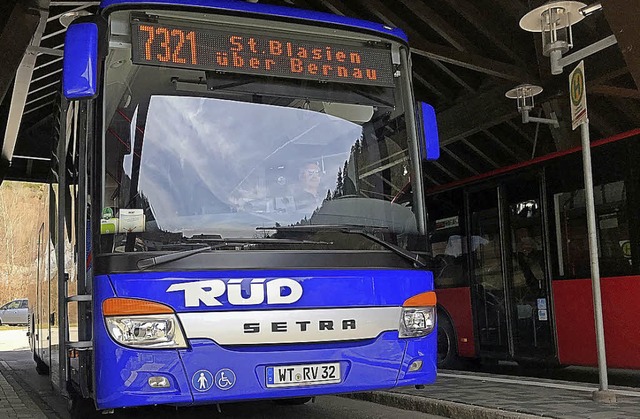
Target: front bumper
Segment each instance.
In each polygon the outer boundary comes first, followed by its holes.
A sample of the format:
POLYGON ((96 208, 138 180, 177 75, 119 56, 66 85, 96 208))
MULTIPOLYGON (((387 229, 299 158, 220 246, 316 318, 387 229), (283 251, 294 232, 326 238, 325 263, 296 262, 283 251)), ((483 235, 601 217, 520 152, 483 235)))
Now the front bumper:
POLYGON ((434 383, 436 376, 436 332, 422 338, 398 339, 398 331, 381 333, 377 338, 364 341, 297 345, 273 345, 222 347, 208 339, 194 339, 190 341, 190 348, 182 350, 141 350, 125 348, 112 341, 106 334, 98 337, 101 342, 96 347, 96 399, 98 407, 102 409, 161 404, 183 405, 220 403, 245 400, 289 398, 385 389, 401 386, 434 383), (327 363, 339 362, 341 366, 341 383, 308 385, 292 387, 266 388, 266 366, 327 363), (169 388, 152 388, 148 383, 149 377, 164 376, 169 382, 169 388), (424 363, 419 371, 409 372, 409 364, 418 359, 424 363))

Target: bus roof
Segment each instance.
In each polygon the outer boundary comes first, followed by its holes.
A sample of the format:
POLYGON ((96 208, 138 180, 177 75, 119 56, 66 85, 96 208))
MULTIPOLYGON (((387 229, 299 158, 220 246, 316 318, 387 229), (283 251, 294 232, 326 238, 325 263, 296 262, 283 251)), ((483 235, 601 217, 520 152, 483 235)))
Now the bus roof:
POLYGON ((132 5, 130 6, 151 5, 189 6, 209 8, 229 12, 243 12, 280 18, 286 18, 340 26, 347 28, 363 30, 397 38, 408 43, 408 38, 404 31, 381 24, 367 21, 333 14, 272 5, 268 5, 237 0, 101 0, 100 9, 106 9, 113 6, 132 5))

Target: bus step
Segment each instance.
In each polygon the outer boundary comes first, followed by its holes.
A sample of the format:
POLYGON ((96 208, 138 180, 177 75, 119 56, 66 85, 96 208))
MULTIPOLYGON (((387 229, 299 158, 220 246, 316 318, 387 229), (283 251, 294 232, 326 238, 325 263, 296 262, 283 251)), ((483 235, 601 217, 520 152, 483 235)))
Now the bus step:
POLYGON ((68 297, 67 298, 67 302, 88 302, 92 301, 92 296, 87 294, 83 295, 76 295, 68 297))
POLYGON ((87 350, 92 349, 92 341, 79 341, 77 342, 65 342, 66 346, 68 349, 87 350))

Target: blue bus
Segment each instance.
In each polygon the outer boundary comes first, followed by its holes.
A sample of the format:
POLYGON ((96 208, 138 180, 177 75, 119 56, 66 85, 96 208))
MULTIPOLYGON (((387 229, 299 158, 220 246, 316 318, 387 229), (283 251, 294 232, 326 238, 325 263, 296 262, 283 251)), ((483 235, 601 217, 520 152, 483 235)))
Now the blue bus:
POLYGON ((96 15, 77 18, 67 27, 58 133, 52 164, 48 223, 40 230, 38 292, 29 333, 37 367, 69 399, 72 413, 80 418, 90 412, 159 404, 182 406, 265 399, 298 405, 317 395, 429 385, 436 379, 436 300, 430 271, 422 177, 423 161, 439 157, 434 108, 413 98, 408 40, 400 29, 329 14, 231 0, 103 0, 96 15))

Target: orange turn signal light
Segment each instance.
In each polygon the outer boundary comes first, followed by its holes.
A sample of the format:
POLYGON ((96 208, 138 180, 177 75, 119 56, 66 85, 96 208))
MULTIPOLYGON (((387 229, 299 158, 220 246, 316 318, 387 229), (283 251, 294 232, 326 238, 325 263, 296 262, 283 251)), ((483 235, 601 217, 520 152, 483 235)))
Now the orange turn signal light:
POLYGON ((437 302, 436 293, 432 291, 431 292, 427 292, 416 295, 408 299, 403 303, 403 307, 427 307, 436 306, 437 302))
POLYGON ((103 316, 110 316, 143 315, 166 314, 174 314, 174 310, 168 306, 160 303, 138 299, 124 298, 108 298, 103 303, 103 316))

